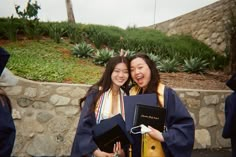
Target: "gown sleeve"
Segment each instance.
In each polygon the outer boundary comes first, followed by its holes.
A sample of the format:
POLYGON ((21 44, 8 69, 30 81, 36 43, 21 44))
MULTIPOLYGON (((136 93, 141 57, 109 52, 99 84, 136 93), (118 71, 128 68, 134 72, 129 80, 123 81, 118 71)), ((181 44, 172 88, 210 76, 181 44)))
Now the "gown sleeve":
POLYGON ((163 135, 165 142, 161 144, 163 144, 163 146, 166 156, 171 157, 191 157, 193 147, 194 143, 194 139, 195 129, 194 122, 187 109, 183 104, 180 99, 175 92, 175 91, 170 88, 166 87, 165 94, 165 100, 164 102, 167 109, 167 114, 166 123, 167 131, 163 132, 163 135))
POLYGON ((3 105, 0 100, 0 157, 10 157, 13 149, 15 138, 16 131, 13 119, 9 108, 7 104, 3 105))
POLYGON ((222 135, 224 138, 231 138, 234 133, 235 135, 236 127, 235 125, 234 125, 236 121, 236 92, 233 93, 226 98, 225 103, 225 122, 223 130, 222 135))
POLYGON ((88 157, 92 156, 93 151, 97 149, 98 148, 96 144, 93 139, 92 128, 96 123, 95 114, 92 110, 92 102, 96 94, 95 92, 87 96, 84 105, 81 112, 80 118, 75 136, 71 152, 71 157, 81 157, 85 156, 88 157))

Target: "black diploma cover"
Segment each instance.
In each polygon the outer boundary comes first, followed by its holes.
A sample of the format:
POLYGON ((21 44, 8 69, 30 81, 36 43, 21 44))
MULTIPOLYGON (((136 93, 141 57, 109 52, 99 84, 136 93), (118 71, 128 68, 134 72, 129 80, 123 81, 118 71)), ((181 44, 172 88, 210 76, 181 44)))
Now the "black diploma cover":
POLYGON ((151 106, 157 107, 157 98, 156 94, 139 94, 141 95, 129 96, 124 96, 124 101, 125 113, 125 117, 126 127, 129 132, 132 127, 133 127, 135 109, 137 104, 145 104, 151 106))
POLYGON ((115 116, 101 121, 100 124, 94 126, 93 129, 93 135, 95 143, 96 143, 101 150, 107 152, 112 153, 113 151, 114 144, 119 141, 119 142, 121 142, 122 149, 125 145, 134 143, 133 142, 133 140, 130 134, 126 131, 125 122, 120 114, 115 115, 115 116))
POLYGON ((135 108, 134 119, 134 121, 133 125, 136 126, 141 125, 139 124, 144 124, 146 126, 150 126, 162 132, 163 132, 164 128, 165 119, 166 115, 166 109, 161 107, 157 107, 141 104, 137 104, 135 108))

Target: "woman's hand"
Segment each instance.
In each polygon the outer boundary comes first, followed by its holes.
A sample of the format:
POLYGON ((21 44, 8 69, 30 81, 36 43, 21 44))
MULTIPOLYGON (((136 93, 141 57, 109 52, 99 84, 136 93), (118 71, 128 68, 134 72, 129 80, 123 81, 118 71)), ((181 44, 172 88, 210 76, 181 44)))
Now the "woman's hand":
POLYGON ((114 157, 114 153, 110 153, 104 152, 99 149, 96 149, 93 153, 94 156, 99 157, 114 157))
POLYGON ((121 143, 119 142, 117 142, 115 143, 113 148, 114 156, 117 155, 119 157, 125 157, 125 155, 124 151, 121 146, 121 143))
POLYGON ((123 49, 121 49, 120 52, 120 56, 126 57, 127 55, 127 50, 125 53, 123 49))
POLYGON ((164 142, 164 139, 162 134, 159 130, 155 130, 157 129, 150 127, 152 126, 148 126, 149 129, 151 129, 151 131, 147 133, 151 136, 151 137, 161 142, 164 142))

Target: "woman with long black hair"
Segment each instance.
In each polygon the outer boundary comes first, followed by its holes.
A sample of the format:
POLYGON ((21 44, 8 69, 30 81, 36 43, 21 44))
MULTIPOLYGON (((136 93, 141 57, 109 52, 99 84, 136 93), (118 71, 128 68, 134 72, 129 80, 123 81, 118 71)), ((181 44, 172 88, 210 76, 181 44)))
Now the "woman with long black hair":
POLYGON ((125 115, 124 108, 123 96, 128 94, 129 76, 129 62, 127 58, 122 56, 118 56, 116 57, 112 57, 107 64, 104 72, 100 80, 96 83, 90 87, 87 93, 84 97, 80 99, 80 103, 81 111, 80 118, 73 144, 71 153, 71 157, 89 157, 93 156, 98 157, 114 157, 114 155, 118 155, 121 157, 125 157, 125 151, 121 147, 121 143, 119 142, 115 144, 113 149, 114 153, 105 152, 99 149, 98 145, 95 142, 93 137, 92 128, 103 120, 114 116, 118 114, 121 114, 124 120, 125 115))

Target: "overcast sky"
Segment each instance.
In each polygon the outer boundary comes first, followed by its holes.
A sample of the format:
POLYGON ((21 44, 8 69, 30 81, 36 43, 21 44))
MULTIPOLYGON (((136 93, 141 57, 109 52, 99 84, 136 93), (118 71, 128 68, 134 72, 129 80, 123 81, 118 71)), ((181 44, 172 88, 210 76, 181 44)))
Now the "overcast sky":
MULTIPOLYGON (((134 26, 134 25, 138 27, 143 26, 147 26, 164 21, 165 21, 192 11, 218 1, 219 0, 72 0, 74 15, 77 23, 90 24, 112 25, 124 28, 128 26, 134 26)), ((41 7, 38 15, 41 21, 66 21, 67 19, 65 3, 65 0, 36 0, 41 7)), ((16 5, 20 5, 22 11, 26 6, 28 0, 0 0, 0 17, 10 17, 12 14, 17 17, 14 6, 16 5)), ((34 2, 34 0, 31 1, 34 2)))

